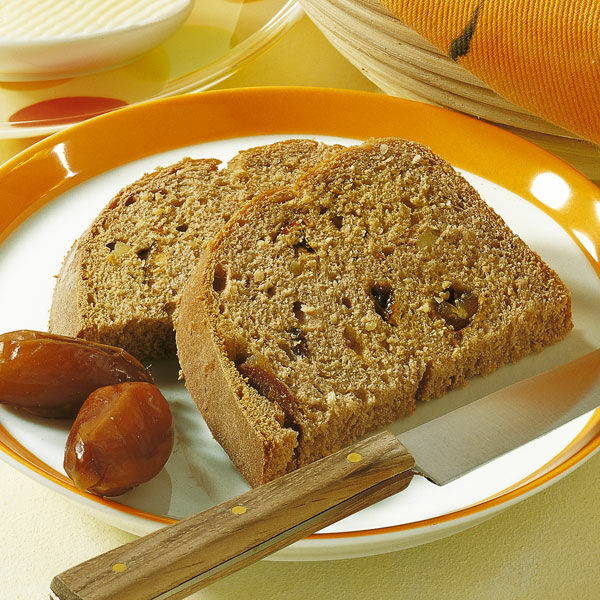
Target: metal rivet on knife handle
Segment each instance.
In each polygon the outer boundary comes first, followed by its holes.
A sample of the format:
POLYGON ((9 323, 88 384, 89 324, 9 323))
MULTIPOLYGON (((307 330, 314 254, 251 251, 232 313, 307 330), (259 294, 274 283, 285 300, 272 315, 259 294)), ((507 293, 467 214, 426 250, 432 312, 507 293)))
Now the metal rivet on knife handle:
POLYGON ((127 568, 126 564, 122 563, 114 563, 111 568, 113 572, 118 573, 126 572, 127 568))

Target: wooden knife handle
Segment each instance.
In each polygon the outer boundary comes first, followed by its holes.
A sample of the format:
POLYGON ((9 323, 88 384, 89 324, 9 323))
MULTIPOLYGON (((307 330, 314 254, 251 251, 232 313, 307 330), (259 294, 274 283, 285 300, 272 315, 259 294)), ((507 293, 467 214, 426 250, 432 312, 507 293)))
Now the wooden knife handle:
POLYGON ((404 489, 412 479, 413 458, 392 433, 384 432, 378 434, 221 504, 89 560, 54 577, 49 587, 60 600, 172 600, 183 598, 195 591, 367 506, 404 489))

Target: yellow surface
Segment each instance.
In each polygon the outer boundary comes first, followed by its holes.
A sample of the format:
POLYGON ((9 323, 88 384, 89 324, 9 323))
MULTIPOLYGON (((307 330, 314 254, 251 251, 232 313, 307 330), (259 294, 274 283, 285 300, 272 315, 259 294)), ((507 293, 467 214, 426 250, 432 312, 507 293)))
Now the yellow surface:
MULTIPOLYGON (((596 599, 600 597, 600 524, 600 456, 595 456, 578 470, 546 490, 472 529, 429 545, 370 558, 314 563, 279 563, 262 561, 194 595, 193 599, 234 600, 353 599, 512 600, 518 599, 571 600, 596 599)), ((0 600, 45 600, 51 577, 77 563, 132 539, 130 535, 97 521, 59 495, 43 487, 4 463, 0 463, 0 514, 2 521, 0 532, 0 600)), ((257 85, 309 85, 374 90, 373 86, 331 48, 308 20, 303 20, 275 48, 222 84, 220 88, 257 85)), ((0 160, 5 160, 32 141, 0 141, 0 160)))

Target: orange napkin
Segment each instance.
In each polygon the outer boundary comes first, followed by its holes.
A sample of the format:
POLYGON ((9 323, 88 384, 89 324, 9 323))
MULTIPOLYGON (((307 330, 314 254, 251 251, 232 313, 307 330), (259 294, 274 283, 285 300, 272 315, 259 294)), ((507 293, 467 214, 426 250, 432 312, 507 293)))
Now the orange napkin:
POLYGON ((379 0, 404 23, 413 28, 484 82, 497 93, 512 102, 593 142, 600 143, 600 0, 379 0))

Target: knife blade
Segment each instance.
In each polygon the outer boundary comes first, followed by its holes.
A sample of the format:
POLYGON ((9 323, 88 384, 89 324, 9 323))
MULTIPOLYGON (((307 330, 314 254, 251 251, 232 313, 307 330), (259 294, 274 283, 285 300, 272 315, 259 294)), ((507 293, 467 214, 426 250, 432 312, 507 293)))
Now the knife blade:
POLYGON ((600 403, 600 348, 567 364, 512 385, 401 434, 399 440, 389 432, 379 433, 226 502, 80 564, 54 577, 50 585, 52 598, 60 600, 177 600, 361 509, 406 488, 415 473, 423 474, 435 483, 443 484, 598 407, 600 403))
POLYGON ((444 485, 482 465, 547 433, 600 406, 600 348, 573 361, 509 386, 401 434, 398 439, 416 459, 416 470, 438 485, 444 485))

